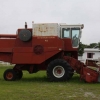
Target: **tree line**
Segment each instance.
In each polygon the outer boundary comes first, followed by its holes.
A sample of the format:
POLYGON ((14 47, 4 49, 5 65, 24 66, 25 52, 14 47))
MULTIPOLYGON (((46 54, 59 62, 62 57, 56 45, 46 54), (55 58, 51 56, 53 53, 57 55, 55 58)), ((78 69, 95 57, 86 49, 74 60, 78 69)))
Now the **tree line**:
POLYGON ((82 56, 84 52, 84 48, 99 48, 100 50, 100 42, 96 43, 90 43, 89 45, 85 44, 84 45, 81 41, 79 44, 78 52, 78 56, 82 56))

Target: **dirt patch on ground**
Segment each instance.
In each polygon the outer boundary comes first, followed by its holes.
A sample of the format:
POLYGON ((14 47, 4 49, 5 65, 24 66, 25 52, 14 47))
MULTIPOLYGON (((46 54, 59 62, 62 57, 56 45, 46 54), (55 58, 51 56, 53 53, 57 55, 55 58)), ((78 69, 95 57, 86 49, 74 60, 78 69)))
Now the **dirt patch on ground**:
POLYGON ((96 96, 91 92, 85 92, 84 97, 89 97, 96 98, 96 96))

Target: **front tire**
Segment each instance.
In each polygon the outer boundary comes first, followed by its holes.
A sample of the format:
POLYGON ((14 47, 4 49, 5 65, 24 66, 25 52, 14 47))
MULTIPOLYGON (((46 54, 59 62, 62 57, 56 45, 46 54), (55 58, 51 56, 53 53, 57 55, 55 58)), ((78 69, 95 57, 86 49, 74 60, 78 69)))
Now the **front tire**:
POLYGON ((8 69, 4 72, 3 76, 6 81, 15 81, 16 79, 16 72, 12 69, 8 69))
POLYGON ((47 68, 47 77, 48 77, 50 81, 69 81, 67 80, 71 79, 72 75, 71 76, 72 70, 71 72, 72 69, 65 60, 61 59, 57 59, 51 62, 50 63, 47 68))

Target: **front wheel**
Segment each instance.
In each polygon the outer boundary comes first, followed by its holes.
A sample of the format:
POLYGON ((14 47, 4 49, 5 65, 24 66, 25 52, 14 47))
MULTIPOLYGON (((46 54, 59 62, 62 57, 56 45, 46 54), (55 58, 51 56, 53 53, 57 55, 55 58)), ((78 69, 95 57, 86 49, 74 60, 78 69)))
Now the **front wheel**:
POLYGON ((50 81, 66 81, 68 80, 72 77, 71 72, 72 74, 72 69, 71 68, 65 60, 61 59, 57 59, 51 62, 50 63, 47 68, 47 77, 48 77, 50 81))
POLYGON ((12 69, 8 69, 4 72, 3 76, 6 81, 15 81, 16 79, 16 72, 12 69))

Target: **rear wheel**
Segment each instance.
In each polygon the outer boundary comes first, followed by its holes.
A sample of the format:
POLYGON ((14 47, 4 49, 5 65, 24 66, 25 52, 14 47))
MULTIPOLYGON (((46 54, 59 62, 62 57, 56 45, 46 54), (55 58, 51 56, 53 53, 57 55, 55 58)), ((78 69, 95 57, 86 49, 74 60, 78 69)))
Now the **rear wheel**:
POLYGON ((6 81, 15 81, 16 79, 16 72, 12 69, 8 69, 4 72, 3 76, 6 81))
POLYGON ((72 69, 65 60, 61 59, 57 59, 51 62, 50 63, 47 68, 47 77, 48 77, 50 81, 66 81, 70 79, 71 79, 72 75, 72 70, 71 72, 72 69))

